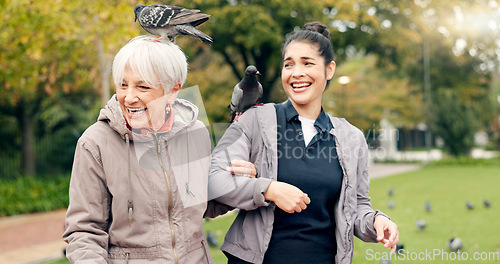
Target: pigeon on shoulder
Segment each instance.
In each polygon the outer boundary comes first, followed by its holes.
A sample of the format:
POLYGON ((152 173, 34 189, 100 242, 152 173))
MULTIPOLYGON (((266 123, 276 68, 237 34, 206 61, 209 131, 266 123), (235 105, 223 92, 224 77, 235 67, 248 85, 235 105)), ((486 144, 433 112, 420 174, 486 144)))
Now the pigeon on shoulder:
POLYGON ((145 5, 139 4, 134 7, 135 19, 148 33, 159 36, 164 39, 167 38, 173 42, 178 35, 189 35, 200 39, 205 43, 210 44, 213 42, 212 38, 196 28, 195 27, 205 22, 209 19, 210 15, 202 13, 198 10, 194 9, 188 9, 181 7, 156 4, 147 6, 145 5))
POLYGON ((227 107, 231 109, 231 122, 236 121, 240 115, 251 107, 255 105, 259 102, 262 97, 263 91, 262 85, 258 81, 256 76, 260 74, 256 67, 251 65, 246 68, 244 77, 239 83, 235 85, 232 95, 230 105, 227 107))

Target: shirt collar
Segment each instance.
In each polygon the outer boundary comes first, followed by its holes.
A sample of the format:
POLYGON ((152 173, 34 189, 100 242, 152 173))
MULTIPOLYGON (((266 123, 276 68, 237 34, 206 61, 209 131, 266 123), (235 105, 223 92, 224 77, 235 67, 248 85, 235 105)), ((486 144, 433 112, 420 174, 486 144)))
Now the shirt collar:
POLYGON ((321 106, 321 111, 319 115, 314 124, 314 125, 319 132, 324 133, 330 131, 333 127, 333 126, 329 117, 324 110, 323 106, 322 108, 321 106))
POLYGON ((286 100, 288 101, 284 104, 284 107, 286 119, 287 122, 297 121, 299 116, 297 112, 293 106, 290 100, 286 100))
MULTIPOLYGON (((328 131, 332 129, 333 127, 330 120, 329 116, 325 112, 323 107, 321 107, 321 111, 319 115, 314 124, 314 125, 319 132, 323 133, 328 131)), ((288 100, 284 105, 285 114, 287 122, 298 121, 298 117, 299 115, 293 106, 290 100, 288 100)))

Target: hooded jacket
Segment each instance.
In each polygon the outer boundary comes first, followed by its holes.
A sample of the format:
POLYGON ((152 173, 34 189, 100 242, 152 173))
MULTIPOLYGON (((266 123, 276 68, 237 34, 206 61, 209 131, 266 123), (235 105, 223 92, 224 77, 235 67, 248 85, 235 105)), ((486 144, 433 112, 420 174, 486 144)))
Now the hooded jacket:
MULTIPOLYGON (((251 108, 229 127, 212 153, 212 163, 209 176, 209 199, 213 199, 223 204, 241 209, 237 217, 227 233, 221 249, 245 261, 253 263, 262 263, 271 238, 274 219, 275 204, 264 199, 264 194, 272 181, 277 179, 278 158, 277 147, 277 122, 274 104, 266 104, 260 107, 251 108), (233 159, 250 160, 256 167, 258 174, 258 178, 238 177, 233 176, 225 170, 233 159)), ((353 250, 353 234, 365 242, 376 242, 376 232, 373 225, 375 216, 383 214, 379 211, 373 211, 368 194, 369 189, 368 166, 368 147, 362 132, 350 124, 344 119, 330 117, 333 127, 329 132, 334 136, 339 160, 343 174, 340 196, 335 205, 334 212, 336 227, 335 233, 337 244, 337 251, 335 263, 347 264, 352 262, 353 250)))
POLYGON ((174 121, 170 132, 140 134, 129 131, 115 94, 101 111, 97 121, 84 132, 77 144, 71 178, 69 195, 70 203, 66 216, 63 238, 68 244, 66 257, 73 263, 213 263, 202 228, 203 214, 206 208, 207 194, 207 178, 210 162, 211 143, 208 131, 202 122, 197 120, 198 109, 188 101, 177 99, 172 103, 174 121))

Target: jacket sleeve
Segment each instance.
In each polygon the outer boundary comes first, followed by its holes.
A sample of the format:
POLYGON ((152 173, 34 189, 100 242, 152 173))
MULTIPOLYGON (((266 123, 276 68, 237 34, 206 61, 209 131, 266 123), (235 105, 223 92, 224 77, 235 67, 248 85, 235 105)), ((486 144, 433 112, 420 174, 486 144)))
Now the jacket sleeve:
POLYGON ((97 150, 82 137, 77 144, 71 178, 69 192, 70 202, 66 216, 65 223, 65 231, 63 235, 64 241, 68 243, 66 254, 71 263, 107 263, 108 257, 108 236, 107 229, 108 229, 110 197, 103 179, 104 173, 100 156, 97 150))
POLYGON ((246 112, 226 130, 212 154, 212 161, 209 176, 209 200, 215 199, 218 202, 233 207, 245 210, 252 210, 262 206, 268 206, 269 204, 264 198, 264 194, 272 180, 267 178, 250 178, 242 176, 235 176, 226 171, 226 167, 231 166, 231 160, 238 159, 256 163, 254 160, 250 160, 251 152, 258 151, 259 144, 255 143, 259 140, 260 135, 257 128, 256 115, 255 109, 251 109, 246 112))
POLYGON ((379 211, 374 211, 371 206, 369 194, 368 160, 368 147, 366 141, 361 133, 358 155, 357 180, 357 214, 354 226, 354 234, 360 239, 366 242, 377 242, 376 237, 376 231, 374 228, 374 220, 377 215, 381 214, 387 217, 386 215, 379 211))

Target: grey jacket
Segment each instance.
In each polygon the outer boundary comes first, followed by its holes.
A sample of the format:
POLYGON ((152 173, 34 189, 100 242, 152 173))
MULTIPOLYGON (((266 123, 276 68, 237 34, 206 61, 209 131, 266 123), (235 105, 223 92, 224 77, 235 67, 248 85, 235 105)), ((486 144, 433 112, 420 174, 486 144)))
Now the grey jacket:
MULTIPOLYGON (((209 198, 224 204, 241 209, 236 219, 230 228, 226 235, 222 250, 251 263, 261 263, 268 246, 272 232, 274 217, 275 204, 264 200, 264 193, 271 182, 277 179, 278 156, 277 149, 277 127, 275 108, 273 104, 267 104, 263 106, 251 108, 229 127, 212 153, 212 162, 209 178, 209 198), (254 163, 258 172, 258 178, 236 177, 225 171, 232 159, 239 159, 248 160, 254 163)), ((372 209, 368 193, 369 189, 368 168, 368 148, 363 133, 343 119, 330 117, 334 128, 329 132, 335 136, 338 156, 343 172, 343 177, 340 197, 336 204, 335 211, 337 250, 336 263, 351 263, 353 254, 353 234, 365 242, 376 242, 376 232, 373 226, 375 216, 381 213, 372 209)))
POLYGON ((101 111, 98 121, 84 132, 77 144, 70 185, 70 204, 67 212, 63 237, 68 244, 67 256, 71 263, 213 263, 202 228, 203 216, 206 208, 208 172, 210 164, 210 153, 211 145, 208 131, 201 121, 197 121, 198 109, 188 101, 176 100, 172 105, 174 113, 174 122, 170 132, 141 134, 130 131, 127 127, 115 95, 101 111))

